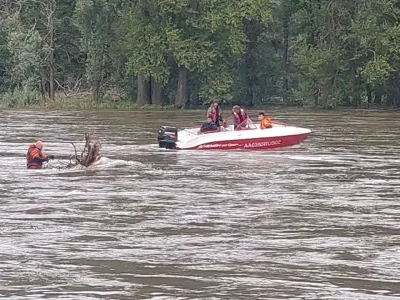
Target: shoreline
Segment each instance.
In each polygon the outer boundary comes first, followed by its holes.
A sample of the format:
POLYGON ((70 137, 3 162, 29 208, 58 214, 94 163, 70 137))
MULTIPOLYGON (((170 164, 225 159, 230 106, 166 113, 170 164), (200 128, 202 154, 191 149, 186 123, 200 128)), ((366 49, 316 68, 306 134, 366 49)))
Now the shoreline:
MULTIPOLYGON (((3 111, 201 111, 206 110, 210 105, 203 105, 185 108, 178 108, 173 105, 150 105, 138 106, 134 103, 121 102, 119 103, 96 103, 84 102, 80 103, 72 102, 58 102, 11 107, 0 103, 0 110, 3 111)), ((323 112, 333 111, 334 112, 357 111, 391 111, 393 112, 400 111, 400 107, 390 107, 373 105, 369 106, 365 105, 357 107, 344 107, 324 108, 309 106, 291 106, 279 104, 280 105, 275 104, 273 105, 259 105, 247 106, 241 105, 245 109, 251 111, 285 110, 290 111, 323 112)), ((233 105, 227 105, 225 104, 220 106, 223 111, 230 111, 233 105)))

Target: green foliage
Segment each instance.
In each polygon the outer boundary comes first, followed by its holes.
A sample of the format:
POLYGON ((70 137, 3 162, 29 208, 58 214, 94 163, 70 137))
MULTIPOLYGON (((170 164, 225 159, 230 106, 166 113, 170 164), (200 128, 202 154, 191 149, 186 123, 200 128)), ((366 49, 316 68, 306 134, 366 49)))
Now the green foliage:
POLYGON ((0 93, 4 91, 5 89, 5 74, 7 66, 7 64, 9 60, 9 56, 7 44, 7 34, 5 30, 1 27, 0 28, 0 93))
POLYGON ((212 100, 216 99, 220 99, 231 100, 232 98, 233 79, 232 78, 228 68, 225 66, 218 68, 212 69, 213 72, 207 72, 203 78, 201 82, 201 87, 199 93, 200 97, 204 99, 203 103, 211 103, 212 100))
POLYGON ((127 69, 129 75, 144 75, 149 78, 152 77, 157 81, 163 84, 167 83, 169 78, 169 72, 166 36, 159 29, 156 25, 141 20, 140 11, 132 11, 125 17, 125 23, 127 27, 126 36, 126 42, 124 46, 128 58, 127 69))
POLYGON ((80 48, 80 34, 78 26, 76 26, 76 21, 74 17, 77 0, 65 0, 61 1, 57 1, 56 22, 56 47, 55 51, 56 57, 56 62, 58 62, 57 77, 62 81, 66 80, 69 76, 75 80, 77 80, 85 75, 85 53, 80 48))
POLYGON ((129 74, 138 75, 144 75, 148 78, 152 78, 165 86, 177 76, 170 72, 178 66, 198 74, 199 84, 199 95, 205 102, 217 97, 232 98, 233 82, 231 66, 245 53, 248 42, 244 28, 244 21, 250 19, 268 20, 269 12, 266 5, 268 1, 196 1, 170 0, 159 2, 152 0, 143 5, 140 1, 132 7, 125 19, 128 30, 126 34, 126 48, 128 52, 128 66, 129 74))
POLYGON ((20 89, 21 87, 29 89, 35 89, 40 79, 41 70, 43 63, 43 57, 42 38, 34 26, 28 30, 21 22, 19 14, 15 13, 7 18, 5 21, 5 25, 7 29, 7 48, 9 55, 9 63, 11 67, 8 70, 8 79, 11 86, 20 89))
POLYGON ((365 79, 367 83, 375 85, 383 84, 389 79, 390 75, 394 70, 389 61, 387 57, 383 56, 376 59, 370 60, 363 66, 358 69, 359 74, 365 79))
POLYGON ((287 105, 295 104, 325 107, 364 105, 367 100, 379 104, 382 98, 390 105, 400 105, 400 49, 400 3, 396 0, 357 1, 343 0, 289 0, 285 1, 255 0, 56 0, 54 54, 56 91, 57 97, 55 102, 42 101, 48 93, 51 64, 48 15, 49 0, 12 0, 0 17, 0 98, 3 105, 17 107, 31 105, 89 108, 115 108, 140 109, 133 103, 137 93, 143 94, 144 108, 151 104, 151 92, 154 87, 162 86, 162 94, 152 103, 175 103, 180 107, 186 100, 185 91, 191 103, 204 104, 217 98, 229 103, 255 105, 272 103, 277 99, 287 105), (140 92, 135 78, 140 75, 147 79, 140 92), (81 95, 77 101, 69 101, 71 95, 81 95), (184 85, 187 80, 187 87, 177 90, 179 83, 184 85))
MULTIPOLYGON (((107 85, 112 86, 116 84, 113 80, 120 80, 119 74, 124 67, 121 63, 124 59, 121 46, 121 35, 119 15, 123 0, 92 0, 88 1, 84 0, 77 0, 76 11, 75 15, 79 31, 81 35, 80 43, 81 51, 86 54, 86 78, 90 86, 97 91, 96 97, 100 97, 105 94, 103 88, 107 85)), ((98 101, 100 99, 92 99, 98 101)))
POLYGON ((23 87, 21 88, 15 89, 11 92, 7 92, 2 94, 0 94, 0 105, 7 107, 11 107, 20 108, 25 107, 31 105, 37 105, 40 103, 41 99, 41 95, 37 91, 29 89, 28 85, 23 87))

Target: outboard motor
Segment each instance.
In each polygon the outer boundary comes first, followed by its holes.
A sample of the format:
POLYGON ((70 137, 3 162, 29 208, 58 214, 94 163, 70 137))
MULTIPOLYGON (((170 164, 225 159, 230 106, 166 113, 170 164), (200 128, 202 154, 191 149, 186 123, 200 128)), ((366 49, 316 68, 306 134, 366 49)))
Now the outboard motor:
POLYGON ((166 126, 161 126, 158 132, 158 137, 159 147, 162 148, 171 149, 175 149, 176 147, 176 142, 178 138, 178 130, 176 127, 166 126))

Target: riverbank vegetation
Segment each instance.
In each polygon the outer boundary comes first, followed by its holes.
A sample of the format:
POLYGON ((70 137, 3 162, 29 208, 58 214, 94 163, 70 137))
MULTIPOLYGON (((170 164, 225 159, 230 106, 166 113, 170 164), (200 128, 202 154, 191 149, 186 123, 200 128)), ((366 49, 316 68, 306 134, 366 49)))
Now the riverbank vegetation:
POLYGON ((214 99, 246 106, 275 104, 323 107, 395 106, 400 104, 400 49, 398 45, 400 41, 400 2, 391 0, 205 0, 6 0, 0 2, 0 104, 8 107, 39 106, 43 107, 64 106, 132 107, 163 106, 180 108, 208 103, 214 99))

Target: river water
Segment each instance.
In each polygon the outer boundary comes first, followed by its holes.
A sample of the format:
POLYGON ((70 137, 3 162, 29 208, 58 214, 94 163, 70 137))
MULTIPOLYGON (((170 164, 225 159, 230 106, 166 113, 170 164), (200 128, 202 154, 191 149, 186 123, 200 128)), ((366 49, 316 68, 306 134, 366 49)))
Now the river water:
POLYGON ((355 111, 346 112, 271 111, 275 119, 313 129, 311 137, 299 146, 279 150, 255 152, 173 151, 157 149, 156 132, 160 125, 190 125, 203 122, 204 111, 168 112, 54 112, 2 111, 0 118, 0 295, 7 299, 296 299, 400 299, 400 166, 400 113, 355 111), (64 160, 74 152, 70 142, 83 146, 83 133, 95 130, 102 143, 103 162, 94 170, 26 170, 24 158, 28 144, 39 138, 45 142, 45 151, 64 160))

